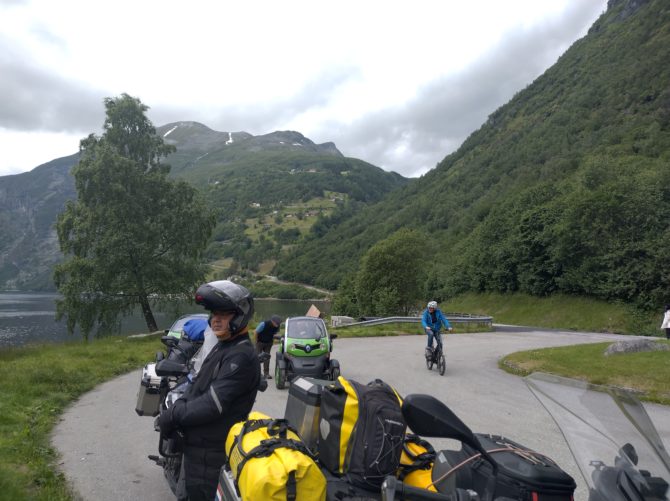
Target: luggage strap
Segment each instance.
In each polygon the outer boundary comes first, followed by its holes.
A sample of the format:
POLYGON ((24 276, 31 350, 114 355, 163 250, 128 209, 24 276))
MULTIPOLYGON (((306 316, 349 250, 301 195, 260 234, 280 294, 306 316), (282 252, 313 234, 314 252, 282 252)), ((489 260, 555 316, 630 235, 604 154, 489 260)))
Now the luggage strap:
MULTIPOLYGON (((238 451, 243 458, 237 467, 237 474, 234 479, 236 488, 239 492, 238 482, 237 480, 240 476, 243 468, 250 459, 270 456, 277 448, 286 448, 298 451, 314 460, 315 456, 306 446, 303 442, 293 439, 287 438, 287 430, 293 431, 297 436, 297 431, 290 425, 286 419, 267 419, 265 420, 249 420, 244 423, 236 440, 236 444, 238 451), (274 436, 277 434, 278 438, 270 438, 263 440, 255 447, 247 453, 242 449, 242 438, 247 433, 263 427, 267 427, 269 435, 274 436)), ((295 501, 297 494, 295 471, 289 471, 286 484, 287 494, 287 501, 295 501)))
POLYGON ((436 452, 430 443, 422 439, 418 435, 412 434, 407 434, 403 443, 403 450, 408 457, 413 462, 409 465, 401 463, 400 468, 402 468, 398 479, 402 480, 409 474, 417 470, 427 470, 431 468, 436 456, 436 452), (412 443, 424 447, 426 451, 416 454, 411 451, 408 446, 407 443, 412 443))

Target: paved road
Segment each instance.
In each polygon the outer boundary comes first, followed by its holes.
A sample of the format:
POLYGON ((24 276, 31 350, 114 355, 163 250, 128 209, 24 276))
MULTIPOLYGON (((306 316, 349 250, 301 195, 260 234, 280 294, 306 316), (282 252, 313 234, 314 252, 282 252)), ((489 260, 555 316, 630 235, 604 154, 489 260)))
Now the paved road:
MULTIPOLYGON (((500 434, 553 457, 580 484, 575 501, 585 500, 581 477, 555 424, 519 378, 497 369, 497 360, 503 355, 524 349, 618 340, 625 336, 540 330, 499 325, 494 333, 452 335, 446 338, 447 370, 445 376, 426 370, 423 358, 424 336, 381 338, 337 339, 334 353, 346 377, 365 383, 378 377, 391 384, 403 395, 410 393, 430 393, 447 404, 473 431, 500 434)), ((162 470, 147 459, 147 455, 157 453, 157 434, 153 430, 153 418, 137 416, 134 410, 141 372, 136 371, 106 383, 85 395, 66 411, 54 432, 52 442, 61 455, 60 466, 82 500, 140 500, 155 501, 173 498, 162 475, 162 470)), ((255 409, 273 416, 283 416, 288 391, 277 390, 272 383, 269 389, 258 397, 255 409)), ((670 407, 646 405, 647 410, 670 449, 670 407)), ((448 441, 430 440, 437 449, 454 445, 448 441)))

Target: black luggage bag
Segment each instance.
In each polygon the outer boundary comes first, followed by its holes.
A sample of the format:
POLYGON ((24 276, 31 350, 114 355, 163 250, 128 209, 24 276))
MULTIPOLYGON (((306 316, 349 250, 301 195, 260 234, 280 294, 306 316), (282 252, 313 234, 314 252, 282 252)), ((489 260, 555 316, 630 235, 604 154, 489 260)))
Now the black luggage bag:
MULTIPOLYGON (((475 434, 486 452, 492 451, 505 450, 489 453, 498 466, 498 473, 495 489, 495 497, 504 497, 525 501, 572 501, 576 485, 574 479, 549 458, 502 436, 483 434, 475 434)), ((438 453, 434 465, 432 478, 440 492, 447 492, 455 487, 474 490, 483 498, 492 470, 491 464, 480 457, 470 460, 479 453, 464 443, 461 451, 442 451, 438 453), (468 461, 446 478, 442 478, 453 468, 464 461, 468 461)))

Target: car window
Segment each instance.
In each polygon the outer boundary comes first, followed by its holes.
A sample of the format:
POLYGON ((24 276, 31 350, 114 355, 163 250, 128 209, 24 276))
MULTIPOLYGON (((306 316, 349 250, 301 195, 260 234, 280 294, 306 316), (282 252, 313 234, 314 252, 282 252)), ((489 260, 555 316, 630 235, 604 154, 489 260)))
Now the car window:
POLYGON ((299 339, 315 339, 326 336, 326 332, 323 324, 320 322, 305 320, 291 320, 288 322, 287 333, 288 337, 299 339))

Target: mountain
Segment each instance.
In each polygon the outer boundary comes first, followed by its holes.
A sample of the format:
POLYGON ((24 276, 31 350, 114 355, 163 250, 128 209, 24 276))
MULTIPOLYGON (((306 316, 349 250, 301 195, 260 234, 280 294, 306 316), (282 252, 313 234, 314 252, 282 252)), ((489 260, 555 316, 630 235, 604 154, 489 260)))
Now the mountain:
POLYGON ((51 272, 53 265, 61 259, 56 233, 53 227, 57 213, 61 211, 66 201, 76 197, 73 180, 69 173, 70 169, 78 160, 78 154, 54 160, 25 173, 0 177, 0 288, 7 290, 37 290, 52 289, 51 272))
POLYGON ((277 264, 277 274, 283 278, 333 288, 349 273, 356 270, 361 256, 376 243, 402 227, 418 228, 426 233, 426 244, 434 247, 434 259, 426 265, 429 271, 427 294, 440 299, 461 291, 520 291, 538 295, 563 293, 634 302, 650 307, 668 301, 670 286, 667 270, 670 259, 670 9, 666 0, 610 0, 607 11, 594 23, 587 35, 573 44, 552 67, 498 110, 453 153, 449 155, 433 170, 352 217, 327 226, 277 264))
MULTIPOLYGON (((333 143, 316 144, 298 132, 279 131, 257 137, 245 132, 218 132, 196 122, 183 121, 157 127, 156 133, 178 149, 164 161, 171 165, 171 175, 186 180, 200 189, 219 213, 219 223, 207 254, 212 261, 220 261, 239 270, 249 267, 255 270, 263 262, 277 257, 322 218, 331 216, 336 212, 351 212, 379 200, 390 191, 405 184, 406 178, 359 160, 343 156, 333 143)), ((54 224, 66 201, 76 198, 74 180, 69 173, 80 157, 76 154, 46 163, 26 173, 0 177, 0 290, 54 290, 51 278, 53 265, 61 259, 54 224)))

